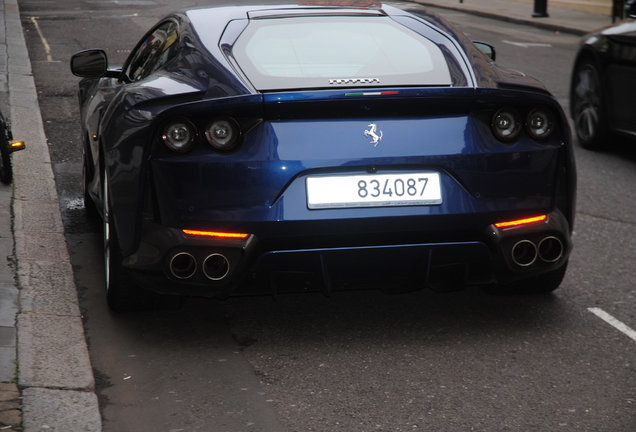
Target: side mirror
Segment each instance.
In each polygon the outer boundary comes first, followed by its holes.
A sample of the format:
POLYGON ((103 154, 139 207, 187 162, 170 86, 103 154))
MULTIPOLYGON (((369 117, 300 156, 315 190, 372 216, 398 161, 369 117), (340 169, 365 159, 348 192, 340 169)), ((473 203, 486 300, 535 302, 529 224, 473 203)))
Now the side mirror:
POLYGON ((92 49, 81 51, 73 55, 71 59, 71 70, 74 75, 84 78, 96 78, 104 76, 107 72, 108 68, 108 62, 106 52, 100 49, 92 49))
POLYGON ((473 44, 483 53, 494 62, 496 59, 496 51, 494 46, 490 44, 483 42, 477 41, 473 41, 473 44))

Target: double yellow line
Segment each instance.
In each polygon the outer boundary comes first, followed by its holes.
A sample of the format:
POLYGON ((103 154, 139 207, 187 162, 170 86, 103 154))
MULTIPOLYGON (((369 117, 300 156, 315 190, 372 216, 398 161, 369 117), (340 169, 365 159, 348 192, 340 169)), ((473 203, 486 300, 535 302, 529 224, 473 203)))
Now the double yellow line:
POLYGON ((45 50, 47 61, 48 62, 53 62, 53 58, 52 58, 50 45, 48 43, 41 30, 37 20, 40 17, 31 17, 31 20, 35 27, 37 31, 45 50))

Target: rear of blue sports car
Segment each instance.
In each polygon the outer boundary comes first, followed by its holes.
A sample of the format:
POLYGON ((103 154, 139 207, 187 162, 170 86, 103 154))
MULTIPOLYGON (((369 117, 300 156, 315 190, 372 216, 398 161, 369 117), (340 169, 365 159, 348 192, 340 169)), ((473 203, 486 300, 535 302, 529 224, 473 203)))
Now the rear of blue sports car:
MULTIPOLYGON (((380 10, 317 8, 251 10, 219 30, 195 33, 223 74, 234 76, 249 91, 222 97, 203 97, 157 111, 145 144, 138 205, 128 218, 113 204, 119 232, 135 226, 131 250, 124 254, 123 266, 142 286, 161 293, 211 297, 267 291, 380 287, 390 292, 426 287, 441 291, 457 290, 468 285, 492 285, 513 291, 523 284, 531 292, 550 292, 560 284, 570 255, 575 193, 575 171, 567 123, 557 101, 535 81, 499 67, 438 18, 422 19, 388 6, 380 10)), ((203 10, 187 13, 194 29, 203 29, 208 17, 203 10)))

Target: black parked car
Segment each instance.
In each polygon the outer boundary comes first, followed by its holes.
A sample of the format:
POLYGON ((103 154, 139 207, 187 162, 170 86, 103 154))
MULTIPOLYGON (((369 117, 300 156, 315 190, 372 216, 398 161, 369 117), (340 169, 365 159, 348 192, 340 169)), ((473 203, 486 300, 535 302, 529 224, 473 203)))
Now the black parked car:
POLYGON ((575 131, 583 148, 598 150, 610 143, 613 135, 617 135, 636 138, 636 63, 636 2, 631 2, 626 11, 629 18, 585 37, 575 61, 571 83, 570 100, 571 115, 575 123, 575 131))

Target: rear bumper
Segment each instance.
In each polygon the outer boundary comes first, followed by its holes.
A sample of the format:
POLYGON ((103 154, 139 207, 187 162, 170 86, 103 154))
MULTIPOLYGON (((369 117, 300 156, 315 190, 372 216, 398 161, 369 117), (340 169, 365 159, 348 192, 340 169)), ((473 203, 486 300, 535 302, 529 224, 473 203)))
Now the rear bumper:
MULTIPOLYGON (((262 240, 252 233, 245 239, 198 238, 186 235, 177 229, 156 225, 146 232, 137 251, 124 260, 124 265, 140 285, 159 293, 208 297, 222 297, 249 293, 316 290, 330 291, 352 287, 351 281, 358 281, 365 287, 381 286, 390 290, 402 290, 429 287, 437 291, 454 291, 469 285, 480 285, 495 282, 504 284, 556 270, 566 262, 572 248, 569 226, 565 217, 556 209, 545 221, 508 228, 498 228, 493 225, 484 227, 465 239, 457 239, 457 233, 449 232, 447 241, 438 232, 434 241, 415 241, 411 243, 403 241, 399 244, 370 244, 351 246, 340 244, 328 245, 324 243, 312 248, 273 248, 271 239, 262 240)), ((276 226, 281 231, 285 226, 276 226)), ((293 243, 299 243, 296 237, 293 243)))

